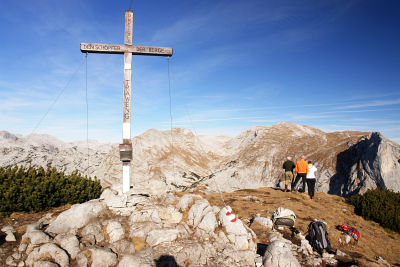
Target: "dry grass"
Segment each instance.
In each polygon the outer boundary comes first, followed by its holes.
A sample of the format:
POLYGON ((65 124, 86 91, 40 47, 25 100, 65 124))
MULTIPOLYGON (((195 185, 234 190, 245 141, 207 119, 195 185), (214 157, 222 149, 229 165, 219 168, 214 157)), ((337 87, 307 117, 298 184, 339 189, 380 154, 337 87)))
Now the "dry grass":
MULTIPOLYGON (((296 192, 284 192, 270 188, 261 188, 259 189, 251 189, 241 190, 231 193, 223 193, 226 204, 231 206, 235 214, 240 218, 242 217, 250 219, 258 213, 264 217, 271 217, 273 212, 280 206, 293 210, 297 217, 295 227, 304 234, 306 233, 308 224, 314 219, 321 219, 327 222, 332 249, 338 249, 352 256, 360 266, 370 266, 376 263, 375 256, 381 256, 393 265, 400 264, 400 234, 386 231, 375 222, 367 221, 361 217, 354 214, 354 207, 346 203, 344 198, 332 195, 317 192, 315 197, 312 201, 307 194, 296 192), (335 230, 335 226, 341 224, 348 224, 358 229, 361 236, 357 244, 354 240, 348 244, 340 244, 338 240, 342 236, 341 232, 335 230), (245 196, 254 196, 258 199, 244 200, 245 196)), ((257 235, 257 243, 268 244, 267 235, 269 230, 254 222, 251 227, 257 235)), ((223 206, 218 193, 206 195, 200 192, 196 192, 210 201, 211 205, 223 206)), ((283 236, 290 238, 290 233, 286 229, 283 236)), ((293 239, 294 244, 300 241, 293 239)))
POLYGON ((52 262, 54 261, 51 255, 49 255, 51 254, 47 252, 42 254, 37 258, 36 258, 34 262, 43 261, 41 260, 45 261, 49 261, 52 262))
POLYGON ((147 244, 143 238, 133 236, 132 238, 131 236, 131 240, 134 245, 136 251, 139 251, 147 247, 147 244))

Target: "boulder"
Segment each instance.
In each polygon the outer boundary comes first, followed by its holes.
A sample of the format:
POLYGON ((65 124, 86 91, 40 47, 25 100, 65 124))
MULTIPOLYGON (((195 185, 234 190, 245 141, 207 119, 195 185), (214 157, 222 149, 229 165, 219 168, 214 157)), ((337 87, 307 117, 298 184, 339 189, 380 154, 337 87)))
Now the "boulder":
POLYGON ((130 237, 134 237, 132 236, 139 237, 145 239, 150 231, 158 229, 162 229, 161 228, 160 224, 157 224, 153 222, 147 222, 143 223, 136 223, 131 226, 130 231, 130 237))
POLYGON ((17 264, 15 260, 12 256, 8 256, 6 259, 6 265, 11 266, 17 266, 17 264))
POLYGON ((183 216, 175 207, 171 206, 167 206, 166 208, 163 207, 158 210, 158 214, 164 225, 172 225, 177 224, 181 221, 183 216))
POLYGON ((160 217, 159 216, 158 209, 154 207, 149 207, 142 210, 133 212, 129 218, 129 221, 131 225, 142 222, 147 222, 162 223, 162 221, 160 217))
POLYGON ((93 247, 89 249, 91 253, 92 264, 91 267, 107 267, 116 265, 118 261, 117 260, 117 254, 111 251, 111 249, 99 247, 93 247))
POLYGON ((7 226, 5 226, 1 228, 1 231, 5 233, 10 232, 14 233, 15 231, 13 227, 9 225, 7 226))
POLYGON ((217 226, 217 222, 216 217, 213 211, 209 211, 203 218, 199 224, 198 223, 198 228, 199 228, 207 232, 214 232, 214 231, 217 226))
POLYGON ((177 263, 183 266, 185 262, 197 263, 198 265, 206 263, 205 251, 204 249, 199 242, 195 242, 193 241, 191 242, 187 242, 182 246, 183 248, 175 255, 177 263))
POLYGON ((55 244, 53 243, 48 243, 40 246, 39 250, 37 254, 38 257, 35 260, 43 256, 45 256, 50 255, 54 262, 58 264, 59 266, 64 267, 69 266, 69 258, 66 252, 55 244))
POLYGON ((203 198, 199 195, 190 194, 186 194, 180 198, 179 201, 176 206, 179 210, 184 211, 193 203, 193 199, 196 198, 201 199, 203 198))
POLYGON ((112 250, 118 254, 124 255, 127 254, 131 254, 135 253, 135 248, 133 243, 126 240, 120 240, 118 241, 113 243, 110 247, 112 250))
POLYGON ((40 230, 33 230, 29 232, 27 232, 22 236, 22 240, 26 239, 27 238, 29 239, 31 244, 36 245, 47 243, 51 241, 51 238, 45 233, 40 230))
POLYGON ((113 243, 120 240, 124 237, 125 232, 122 226, 119 222, 115 221, 112 221, 107 224, 106 230, 110 240, 109 239, 110 243, 113 243))
POLYGON ((247 237, 247 232, 242 222, 238 218, 235 222, 231 222, 227 215, 225 214, 228 212, 228 208, 224 207, 218 214, 219 220, 221 223, 226 229, 227 234, 242 235, 246 235, 247 237))
POLYGON ((16 240, 16 238, 14 234, 15 233, 9 232, 6 233, 5 241, 8 242, 15 242, 16 240))
POLYGON ((266 267, 301 267, 301 266, 298 261, 294 256, 288 243, 282 240, 276 240, 269 244, 265 253, 263 257, 263 265, 266 267))
POLYGON ((132 194, 157 196, 164 195, 167 191, 167 187, 166 183, 161 180, 157 179, 146 179, 146 180, 136 183, 134 187, 129 191, 128 190, 128 194, 132 194))
POLYGON ((171 229, 166 229, 154 230, 150 231, 147 236, 146 241, 152 247, 164 242, 171 242, 177 239, 179 232, 179 230, 174 228, 169 228, 171 229))
POLYGON ((39 260, 41 261, 36 261, 33 265, 33 267, 58 267, 59 265, 53 262, 44 260, 39 260))
POLYGON ((127 201, 127 196, 124 194, 118 194, 118 191, 113 190, 109 188, 105 188, 100 197, 100 200, 104 200, 108 207, 118 208, 122 207, 126 207, 127 201))
POLYGON ((152 265, 143 263, 140 257, 132 255, 124 255, 120 262, 119 261, 118 267, 151 267, 152 265))
POLYGON ((254 218, 254 223, 257 223, 264 227, 271 229, 273 228, 273 223, 271 219, 270 218, 262 217, 261 218, 260 214, 257 214, 254 218))
POLYGON ((237 250, 246 250, 253 246, 254 246, 251 233, 248 232, 240 219, 236 219, 236 221, 232 222, 230 216, 226 215, 229 210, 231 210, 230 207, 223 207, 218 214, 219 220, 223 227, 224 227, 227 234, 227 237, 237 250))
POLYGON ((46 230, 46 232, 57 234, 66 233, 72 229, 73 230, 80 228, 86 225, 90 220, 99 216, 104 213, 106 207, 106 203, 95 200, 80 204, 73 205, 70 209, 63 212, 52 222, 46 230))
POLYGON ((58 234, 54 239, 55 242, 62 248, 68 252, 68 253, 71 257, 71 259, 75 259, 76 257, 80 252, 79 241, 75 234, 58 234))
POLYGON ((0 230, 6 234, 5 241, 10 242, 15 242, 16 240, 14 233, 15 231, 13 227, 11 226, 6 226, 4 227, 0 230))
POLYGON ((203 218, 208 212, 212 212, 212 209, 209 203, 206 199, 200 199, 202 200, 197 200, 192 206, 189 211, 188 216, 188 224, 196 228, 203 218))
POLYGON ((24 253, 26 251, 28 244, 26 243, 22 243, 22 241, 18 248, 18 251, 22 253, 24 253))
POLYGON ((150 197, 145 195, 129 194, 128 193, 127 200, 127 207, 143 206, 144 205, 149 204, 150 200, 150 197))
POLYGON ((81 251, 78 255, 77 253, 76 259, 75 257, 78 266, 88 266, 88 260, 86 256, 81 251))
POLYGON ((94 244, 100 242, 104 240, 104 237, 101 232, 101 226, 98 222, 94 222, 85 226, 81 231, 82 240, 91 241, 88 243, 94 244))
POLYGON ((304 236, 302 233, 299 233, 298 236, 300 238, 301 242, 300 249, 299 247, 300 252, 307 256, 313 254, 313 249, 309 242, 304 236))

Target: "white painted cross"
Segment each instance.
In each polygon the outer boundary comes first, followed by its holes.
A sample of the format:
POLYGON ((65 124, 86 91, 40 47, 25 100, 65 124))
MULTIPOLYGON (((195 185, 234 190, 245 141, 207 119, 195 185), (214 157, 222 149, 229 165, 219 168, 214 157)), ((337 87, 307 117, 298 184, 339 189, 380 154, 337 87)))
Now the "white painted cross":
POLYGON ((123 99, 123 143, 119 145, 120 149, 120 158, 122 162, 123 176, 123 185, 122 190, 124 193, 130 190, 130 162, 132 159, 131 125, 131 90, 132 68, 132 55, 170 56, 172 56, 173 52, 172 48, 160 47, 136 46, 132 45, 133 15, 133 11, 129 10, 125 12, 125 28, 124 45, 107 44, 85 43, 80 43, 80 49, 82 53, 95 53, 118 54, 124 54, 124 68, 123 99))

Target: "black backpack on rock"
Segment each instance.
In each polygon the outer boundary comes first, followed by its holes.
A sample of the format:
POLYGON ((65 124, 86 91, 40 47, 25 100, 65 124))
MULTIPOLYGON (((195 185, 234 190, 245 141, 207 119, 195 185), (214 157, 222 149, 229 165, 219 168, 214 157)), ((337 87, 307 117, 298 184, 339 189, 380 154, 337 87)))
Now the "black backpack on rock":
POLYGON ((330 242, 328 237, 328 233, 326 228, 326 224, 323 221, 319 220, 318 221, 314 221, 309 224, 308 227, 308 239, 310 243, 314 250, 322 254, 323 250, 330 251, 331 249, 330 242))

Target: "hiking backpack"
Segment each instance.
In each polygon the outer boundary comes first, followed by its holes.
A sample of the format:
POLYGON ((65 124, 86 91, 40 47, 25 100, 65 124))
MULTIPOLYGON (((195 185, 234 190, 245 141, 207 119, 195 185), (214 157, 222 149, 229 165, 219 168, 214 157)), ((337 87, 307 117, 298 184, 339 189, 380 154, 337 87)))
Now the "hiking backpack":
POLYGON ((355 228, 351 227, 347 225, 337 225, 336 228, 341 231, 353 237, 355 241, 359 241, 358 240, 360 236, 360 235, 359 231, 355 228))
POLYGON ((308 226, 308 238, 310 243, 314 250, 315 250, 321 254, 324 249, 328 252, 331 248, 327 230, 324 222, 320 220, 316 221, 312 221, 308 226))
POLYGON ((282 208, 284 207, 279 207, 272 215, 272 222, 277 226, 284 226, 293 227, 296 219, 294 212, 288 209, 282 208))

